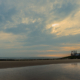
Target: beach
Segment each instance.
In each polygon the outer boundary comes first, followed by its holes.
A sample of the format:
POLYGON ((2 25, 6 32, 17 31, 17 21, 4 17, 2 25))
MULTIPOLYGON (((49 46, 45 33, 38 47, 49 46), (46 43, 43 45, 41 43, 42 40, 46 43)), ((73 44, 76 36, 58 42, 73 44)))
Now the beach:
POLYGON ((52 64, 56 64, 69 63, 79 63, 80 61, 80 59, 64 59, 60 60, 36 60, 22 61, 0 61, 0 68, 7 68, 20 67, 32 66, 39 65, 43 65, 52 64))

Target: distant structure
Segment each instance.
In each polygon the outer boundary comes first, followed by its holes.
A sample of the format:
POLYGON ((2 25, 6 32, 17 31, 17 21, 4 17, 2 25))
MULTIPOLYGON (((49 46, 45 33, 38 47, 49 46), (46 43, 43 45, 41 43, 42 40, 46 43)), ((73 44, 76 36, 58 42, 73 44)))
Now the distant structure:
POLYGON ((80 56, 80 53, 76 53, 78 52, 76 50, 72 50, 74 51, 71 51, 71 56, 80 56))

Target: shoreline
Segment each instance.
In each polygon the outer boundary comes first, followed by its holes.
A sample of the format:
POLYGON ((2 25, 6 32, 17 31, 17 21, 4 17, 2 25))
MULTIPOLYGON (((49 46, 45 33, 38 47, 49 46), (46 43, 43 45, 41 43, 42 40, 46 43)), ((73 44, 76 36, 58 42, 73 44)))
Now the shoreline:
POLYGON ((33 66, 42 65, 55 64, 68 63, 80 63, 80 59, 64 59, 60 60, 40 60, 26 61, 0 61, 0 69, 3 68, 9 68, 22 67, 33 66))

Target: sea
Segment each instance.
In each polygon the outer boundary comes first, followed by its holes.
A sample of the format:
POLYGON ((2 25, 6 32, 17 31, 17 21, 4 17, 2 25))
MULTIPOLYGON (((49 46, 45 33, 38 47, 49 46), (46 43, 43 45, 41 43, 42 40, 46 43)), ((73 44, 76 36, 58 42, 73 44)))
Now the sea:
POLYGON ((0 59, 57 59, 59 57, 0 57, 0 59))
POLYGON ((65 63, 67 64, 63 63, 65 64, 54 64, 44 65, 32 66, 24 67, 12 68, 8 68, 0 69, 0 80, 80 80, 80 63, 65 63))

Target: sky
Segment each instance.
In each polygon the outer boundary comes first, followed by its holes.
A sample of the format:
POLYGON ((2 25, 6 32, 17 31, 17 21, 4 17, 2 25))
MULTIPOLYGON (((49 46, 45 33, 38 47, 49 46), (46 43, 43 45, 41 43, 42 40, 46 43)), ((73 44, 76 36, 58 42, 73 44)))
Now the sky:
POLYGON ((78 50, 76 51, 80 52, 80 0, 0 0, 0 57, 61 57, 70 55, 70 54, 72 50, 78 50))

